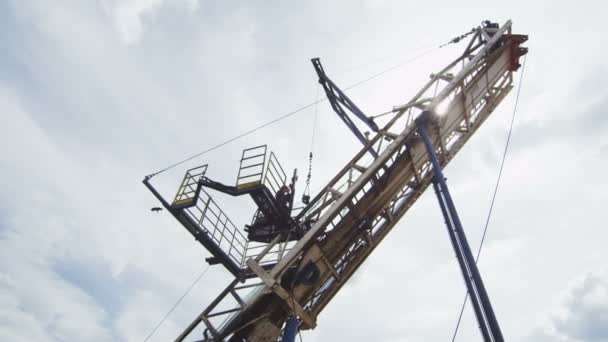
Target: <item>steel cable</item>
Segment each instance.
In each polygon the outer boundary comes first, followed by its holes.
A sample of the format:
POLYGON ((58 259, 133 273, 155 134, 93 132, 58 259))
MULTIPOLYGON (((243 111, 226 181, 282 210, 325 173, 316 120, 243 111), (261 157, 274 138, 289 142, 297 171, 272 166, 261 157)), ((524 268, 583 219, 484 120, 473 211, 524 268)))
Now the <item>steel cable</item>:
MULTIPOLYGON (((524 60, 522 64, 522 71, 519 83, 514 106, 506 141, 498 174, 493 193, 482 236, 476 256, 475 263, 477 264, 484 244, 489 224, 493 210, 497 194, 501 180, 507 154, 510 143, 520 95, 521 87, 523 82, 526 60, 526 56, 524 56, 524 60)), ((457 335, 468 298, 469 292, 467 291, 464 298, 454 332, 452 338, 452 342, 456 340, 457 335)))
POLYGON ((177 307, 183 300, 186 296, 193 288, 202 278, 209 269, 211 265, 207 265, 207 266, 184 293, 177 301, 173 306, 158 323, 152 330, 144 340, 144 342, 148 341, 154 334, 157 330, 177 307))

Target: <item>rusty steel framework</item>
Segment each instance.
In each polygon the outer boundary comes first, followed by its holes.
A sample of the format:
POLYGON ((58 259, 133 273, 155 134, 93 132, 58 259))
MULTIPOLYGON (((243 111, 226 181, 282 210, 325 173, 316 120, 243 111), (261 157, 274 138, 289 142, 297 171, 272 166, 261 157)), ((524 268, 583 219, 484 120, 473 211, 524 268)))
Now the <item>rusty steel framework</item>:
MULTIPOLYGON (((240 271, 233 271, 235 278, 184 331, 175 341, 183 341, 201 322, 205 325, 203 341, 277 341, 290 320, 296 322, 298 330, 313 329, 317 324, 317 317, 347 281, 433 181, 434 176, 431 157, 425 148, 420 129, 424 131, 440 167, 445 167, 496 108, 513 87, 513 75, 519 68, 519 57, 528 51, 520 46, 528 37, 512 34, 511 20, 501 26, 483 24, 474 30, 463 53, 439 72, 432 74, 428 83, 407 103, 393 108, 378 131, 352 159, 293 219, 305 231, 299 239, 291 241, 281 234, 268 243, 253 257, 248 258, 240 271), (271 264, 260 264, 266 254, 276 250, 281 245, 281 255, 271 264), (428 117, 424 120, 415 120, 423 114, 428 117)), ((153 190, 147 179, 143 182, 153 190)))

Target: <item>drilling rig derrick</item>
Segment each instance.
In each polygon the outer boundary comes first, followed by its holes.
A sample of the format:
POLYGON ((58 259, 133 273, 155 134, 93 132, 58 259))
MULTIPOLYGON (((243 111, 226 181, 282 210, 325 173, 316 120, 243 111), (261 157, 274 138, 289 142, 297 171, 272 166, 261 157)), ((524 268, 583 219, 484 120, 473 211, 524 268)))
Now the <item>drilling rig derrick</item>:
POLYGON ((409 102, 394 108, 381 125, 364 114, 325 73, 318 58, 312 61, 332 108, 364 146, 303 209, 293 209, 296 173, 289 180, 274 154, 263 145, 243 151, 236 185, 226 185, 208 178, 206 165, 187 171, 173 202, 169 203, 155 190, 148 177, 143 181, 163 205, 212 255, 208 262, 222 264, 235 278, 184 331, 175 341, 183 341, 199 324, 204 323, 203 341, 266 341, 291 340, 297 330, 315 329, 319 314, 426 189, 429 185, 435 188, 467 288, 485 341, 503 341, 502 336, 479 273, 471 257, 467 242, 441 171, 491 114, 513 87, 513 75, 520 67, 519 58, 528 52, 521 44, 527 40, 527 36, 512 34, 511 21, 502 25, 486 22, 472 31, 463 53, 431 78, 409 102), (234 196, 249 195, 258 207, 252 221, 244 230, 237 228, 210 196, 211 189, 234 196), (355 116, 373 131, 372 137, 363 136, 347 113, 355 116))

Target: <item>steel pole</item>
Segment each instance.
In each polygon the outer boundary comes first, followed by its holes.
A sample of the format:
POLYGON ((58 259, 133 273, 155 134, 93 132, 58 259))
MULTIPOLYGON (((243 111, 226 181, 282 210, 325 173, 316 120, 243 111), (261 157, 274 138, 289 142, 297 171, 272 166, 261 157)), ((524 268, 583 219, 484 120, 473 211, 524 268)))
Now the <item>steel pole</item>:
POLYGON ((297 317, 293 316, 292 316, 287 319, 281 342, 295 342, 295 338, 298 331, 297 326, 298 326, 298 322, 297 317))
POLYGON ((426 127, 430 123, 432 112, 426 111, 416 120, 417 130, 421 137, 432 165, 434 174, 433 178, 434 188, 446 222, 450 231, 450 237, 458 259, 463 275, 477 318, 483 336, 486 341, 504 342, 504 339, 477 266, 469 245, 456 209, 445 180, 440 164, 429 136, 426 127))

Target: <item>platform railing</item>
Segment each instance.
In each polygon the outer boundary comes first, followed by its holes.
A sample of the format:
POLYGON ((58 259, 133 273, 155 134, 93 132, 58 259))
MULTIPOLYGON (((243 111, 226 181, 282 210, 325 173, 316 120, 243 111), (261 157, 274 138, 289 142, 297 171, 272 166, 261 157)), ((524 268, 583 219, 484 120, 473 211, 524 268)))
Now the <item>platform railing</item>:
MULTIPOLYGON (((200 322, 204 322, 206 328, 203 341, 218 341, 222 340, 218 333, 228 326, 234 323, 233 319, 240 312, 248 307, 252 301, 261 291, 265 291, 265 287, 263 281, 256 277, 251 278, 247 277, 242 278, 236 277, 220 294, 197 318, 178 338, 177 341, 182 341, 185 336, 200 322)), ((259 263, 264 264, 263 260, 266 255, 277 250, 284 254, 283 248, 278 245, 287 245, 278 241, 278 237, 269 243, 265 244, 260 243, 250 249, 256 250, 257 255, 248 256, 259 263)))
MULTIPOLYGON (((251 258, 260 260, 259 263, 262 266, 269 266, 274 264, 280 260, 289 250, 295 243, 295 241, 291 241, 278 243, 271 248, 263 254, 262 253, 269 243, 259 243, 261 242, 250 241, 247 245, 246 252, 246 256, 244 261, 251 258)), ((246 267, 244 263, 242 266, 246 267)))
POLYGON ((201 178, 205 175, 207 168, 207 164, 187 170, 187 171, 177 192, 174 199, 172 205, 177 206, 187 204, 195 200, 197 196, 198 183, 201 178))
POLYGON ((238 265, 242 267, 248 242, 245 235, 229 218, 226 214, 206 191, 202 190, 199 195, 196 205, 185 209, 188 214, 227 255, 238 265))
POLYGON ((243 150, 236 182, 236 186, 240 189, 258 185, 262 183, 266 161, 266 157, 267 145, 262 145, 243 150))
POLYGON ((269 157, 264 179, 263 184, 267 186, 274 196, 279 190, 280 190, 282 186, 286 185, 287 176, 281 165, 273 152, 271 152, 269 157))

